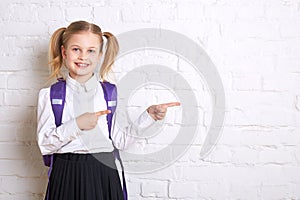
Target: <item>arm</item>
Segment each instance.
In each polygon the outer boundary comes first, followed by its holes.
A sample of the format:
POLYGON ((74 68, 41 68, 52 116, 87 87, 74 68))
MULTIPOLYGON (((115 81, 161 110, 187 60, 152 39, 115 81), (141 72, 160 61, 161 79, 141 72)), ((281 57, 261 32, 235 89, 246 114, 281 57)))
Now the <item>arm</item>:
POLYGON ((126 125, 128 126, 123 127, 119 127, 116 123, 116 118, 118 117, 118 113, 116 111, 115 113, 112 120, 112 124, 111 137, 112 140, 114 145, 117 149, 124 150, 131 144, 135 141, 135 137, 136 137, 142 134, 140 133, 155 123, 155 120, 151 117, 147 111, 145 111, 132 123, 126 125))
POLYGON ((152 125, 153 125, 155 121, 159 120, 163 120, 166 115, 167 109, 169 107, 178 106, 181 104, 178 102, 171 102, 173 103, 168 103, 156 105, 151 106, 145 111, 132 123, 127 126, 122 130, 121 128, 117 127, 117 124, 115 124, 115 120, 117 116, 117 111, 113 117, 113 120, 111 134, 112 140, 116 148, 123 150, 127 148, 128 146, 134 142, 135 137, 140 135, 142 131, 146 130, 148 128, 152 125))
POLYGON ((37 116, 37 139, 40 150, 43 155, 51 154, 56 152, 62 147, 70 142, 76 138, 80 132, 80 130, 77 125, 75 119, 71 119, 68 121, 64 122, 58 127, 56 127, 55 122, 55 118, 52 109, 50 98, 50 88, 45 88, 40 91, 38 99, 37 116))

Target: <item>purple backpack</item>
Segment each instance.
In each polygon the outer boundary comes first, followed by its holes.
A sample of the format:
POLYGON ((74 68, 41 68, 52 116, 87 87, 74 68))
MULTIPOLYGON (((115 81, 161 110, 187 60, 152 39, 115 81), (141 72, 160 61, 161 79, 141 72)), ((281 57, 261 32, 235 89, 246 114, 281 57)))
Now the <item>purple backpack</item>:
MULTIPOLYGON (((50 92, 50 96, 52 108, 55 117, 55 121, 56 127, 60 126, 61 124, 64 106, 65 102, 66 90, 66 83, 64 79, 57 79, 59 80, 55 84, 51 85, 50 92)), ((111 113, 107 114, 107 120, 109 133, 109 137, 111 140, 111 134, 112 118, 114 113, 116 109, 117 95, 117 90, 115 85, 108 82, 100 82, 104 92, 104 96, 106 101, 108 111, 109 110, 111 110, 111 113)), ((123 189, 124 200, 127 200, 127 190, 126 186, 124 169, 123 164, 120 157, 119 150, 115 147, 113 153, 115 158, 119 161, 120 164, 122 169, 123 189)), ((48 174, 49 179, 50 177, 51 171, 52 171, 53 159, 53 154, 49 155, 43 155, 44 164, 49 167, 48 174)), ((47 192, 47 200, 48 198, 48 190, 47 192)))

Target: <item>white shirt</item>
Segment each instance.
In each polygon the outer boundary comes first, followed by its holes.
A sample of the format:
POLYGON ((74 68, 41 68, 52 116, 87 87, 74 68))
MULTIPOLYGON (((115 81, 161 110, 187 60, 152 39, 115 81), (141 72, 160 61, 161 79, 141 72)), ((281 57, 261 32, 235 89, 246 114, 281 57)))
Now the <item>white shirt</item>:
POLYGON ((65 103, 62 118, 62 124, 56 128, 54 115, 52 109, 50 97, 50 87, 46 88, 40 90, 38 99, 37 116, 38 121, 37 132, 37 136, 38 144, 42 154, 44 155, 56 153, 88 153, 107 152, 112 151, 115 147, 122 150, 134 141, 134 136, 139 135, 139 131, 148 127, 154 123, 153 118, 149 115, 147 111, 144 111, 135 122, 122 129, 114 124, 118 112, 116 111, 113 117, 111 136, 112 140, 109 139, 109 135, 106 115, 103 115, 98 118, 98 123, 94 129, 83 131, 78 128, 76 121, 76 117, 86 112, 95 112, 103 110, 107 110, 107 107, 102 86, 94 74, 86 83, 82 84, 68 76, 66 80, 66 92, 65 103))

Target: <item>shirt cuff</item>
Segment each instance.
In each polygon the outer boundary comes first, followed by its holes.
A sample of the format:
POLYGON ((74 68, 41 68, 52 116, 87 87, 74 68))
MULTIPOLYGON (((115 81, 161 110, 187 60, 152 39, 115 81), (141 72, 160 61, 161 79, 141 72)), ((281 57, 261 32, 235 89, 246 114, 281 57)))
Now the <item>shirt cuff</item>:
POLYGON ((139 129, 143 129, 147 128, 152 125, 156 122, 150 115, 147 111, 146 109, 140 116, 137 120, 136 123, 136 124, 139 129))
POLYGON ((74 120, 71 120, 63 124, 64 125, 57 128, 61 128, 64 130, 61 130, 63 134, 64 133, 70 133, 64 136, 65 140, 70 140, 68 141, 75 140, 80 135, 81 131, 78 126, 76 122, 76 119, 72 119, 74 120))

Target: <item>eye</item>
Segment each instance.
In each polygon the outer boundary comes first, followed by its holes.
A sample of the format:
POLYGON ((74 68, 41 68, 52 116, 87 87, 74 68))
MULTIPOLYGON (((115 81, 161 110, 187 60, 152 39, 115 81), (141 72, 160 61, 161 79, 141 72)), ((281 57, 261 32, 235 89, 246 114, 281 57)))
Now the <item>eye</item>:
POLYGON ((95 53, 96 51, 92 49, 88 50, 89 53, 95 53))
POLYGON ((80 49, 75 47, 76 48, 71 49, 75 52, 79 52, 80 50, 80 49))

